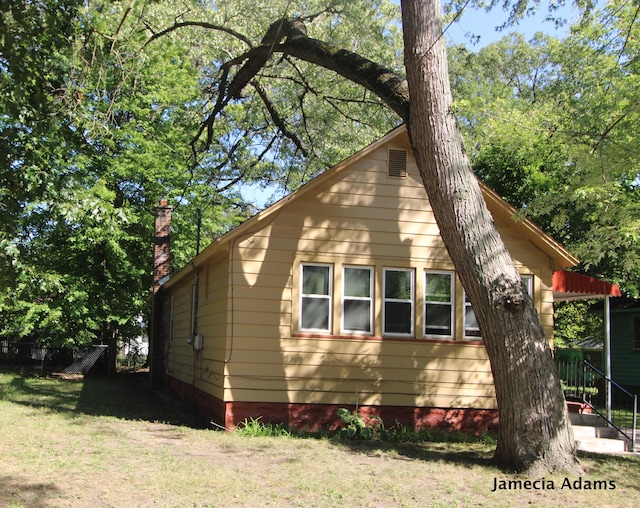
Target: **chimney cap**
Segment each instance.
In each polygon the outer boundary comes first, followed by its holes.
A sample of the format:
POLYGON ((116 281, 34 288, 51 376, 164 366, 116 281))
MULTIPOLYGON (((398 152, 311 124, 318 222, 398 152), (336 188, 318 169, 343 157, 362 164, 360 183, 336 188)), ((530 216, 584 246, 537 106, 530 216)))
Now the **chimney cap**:
POLYGON ((161 198, 159 201, 159 206, 168 206, 168 200, 165 198, 161 198))

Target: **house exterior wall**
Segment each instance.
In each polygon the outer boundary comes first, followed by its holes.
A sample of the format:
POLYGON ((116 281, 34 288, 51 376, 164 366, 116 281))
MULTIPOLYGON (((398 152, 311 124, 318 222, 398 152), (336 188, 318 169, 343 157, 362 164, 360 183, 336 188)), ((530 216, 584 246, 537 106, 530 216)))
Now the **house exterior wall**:
POLYGON ((171 316, 171 332, 169 344, 168 376, 170 387, 182 397, 195 403, 201 410, 217 420, 224 419, 223 410, 219 403, 224 397, 224 367, 227 356, 230 318, 228 305, 230 301, 228 265, 227 258, 223 257, 214 260, 182 280, 171 288, 170 312, 171 316), (202 349, 194 349, 194 339, 196 334, 202 335, 202 349), (197 311, 194 317, 194 309, 197 304, 197 311))
POLYGON ((611 309, 611 372, 613 380, 627 389, 632 393, 640 395, 640 349, 634 349, 634 345, 635 329, 634 331, 635 320, 640 320, 640 308, 630 308, 628 309, 611 309))
MULTIPOLYGON (((453 326, 450 338, 425 335, 425 272, 455 273, 439 233, 406 138, 396 137, 319 183, 231 239, 226 247, 198 267, 198 314, 195 332, 191 324, 195 273, 182 276, 172 287, 172 337, 169 353, 169 380, 173 389, 194 402, 218 423, 230 429, 245 418, 256 418, 312 428, 335 425, 337 407, 354 407, 414 426, 474 427, 483 430, 497 423, 496 403, 489 361, 481 339, 464 336, 464 288, 453 274, 453 326), (371 333, 347 333, 342 328, 344 268, 370 268, 373 279, 371 298, 373 323, 371 333), (302 265, 330 266, 330 327, 325 331, 304 329, 301 322, 302 265), (413 277, 412 333, 406 335, 384 333, 384 284, 386 269, 409 270, 413 277), (388 177, 389 148, 407 151, 407 178, 388 177), (203 350, 195 350, 186 340, 195 333, 203 334, 203 350)), ((521 274, 531 277, 534 301, 550 341, 553 327, 552 260, 529 240, 517 234, 504 214, 493 218, 521 274)))

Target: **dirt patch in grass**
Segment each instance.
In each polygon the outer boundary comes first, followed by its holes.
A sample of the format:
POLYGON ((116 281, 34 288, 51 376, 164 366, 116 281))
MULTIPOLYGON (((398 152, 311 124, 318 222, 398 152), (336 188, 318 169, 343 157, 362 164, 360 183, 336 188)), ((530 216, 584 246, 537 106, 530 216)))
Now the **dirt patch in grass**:
POLYGON ((581 479, 552 474, 527 488, 523 478, 500 471, 491 465, 492 446, 481 442, 465 443, 426 442, 414 444, 377 442, 343 442, 326 439, 247 437, 212 430, 202 418, 174 398, 148 390, 144 374, 121 375, 112 380, 102 379, 70 380, 31 378, 0 372, 0 507, 193 507, 266 506, 288 507, 381 506, 389 507, 460 506, 640 506, 640 461, 637 456, 581 456, 585 474, 581 479))

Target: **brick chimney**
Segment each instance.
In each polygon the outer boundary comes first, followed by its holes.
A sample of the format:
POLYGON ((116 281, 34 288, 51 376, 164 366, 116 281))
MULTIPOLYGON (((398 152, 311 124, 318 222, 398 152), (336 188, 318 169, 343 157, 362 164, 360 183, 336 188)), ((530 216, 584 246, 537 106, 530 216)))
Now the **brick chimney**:
POLYGON ((166 199, 161 199, 155 210, 155 221, 154 254, 153 293, 155 294, 158 290, 160 286, 160 281, 170 273, 170 236, 172 208, 166 199))
POLYGON ((168 306, 169 302, 167 292, 163 290, 160 284, 162 279, 170 274, 170 235, 172 208, 166 199, 161 199, 155 210, 155 224, 153 270, 153 293, 151 315, 149 326, 149 355, 148 359, 151 388, 159 388, 166 384, 168 338, 170 334, 170 319, 168 306))

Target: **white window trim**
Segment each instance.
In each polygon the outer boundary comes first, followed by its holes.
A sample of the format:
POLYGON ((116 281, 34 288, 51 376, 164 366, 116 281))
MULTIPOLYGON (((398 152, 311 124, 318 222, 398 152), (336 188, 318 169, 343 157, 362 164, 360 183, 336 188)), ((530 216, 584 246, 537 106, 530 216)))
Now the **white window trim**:
POLYGON ((436 270, 426 269, 424 272, 424 280, 425 284, 424 289, 424 328, 423 332, 425 337, 433 338, 450 339, 455 338, 455 330, 456 326, 455 321, 455 272, 446 270, 436 270), (449 305, 451 310, 451 334, 435 334, 426 332, 427 324, 427 315, 426 308, 427 304, 444 305, 449 305), (441 302, 431 302, 427 301, 427 287, 426 280, 428 274, 445 274, 450 276, 451 284, 451 299, 448 304, 441 302))
POLYGON ((333 265, 325 263, 309 263, 305 262, 300 264, 299 306, 298 327, 300 331, 322 333, 331 333, 333 321, 333 265), (329 302, 328 329, 318 328, 302 328, 303 299, 305 298, 328 300, 329 302), (304 267, 309 266, 325 267, 329 269, 329 274, 328 295, 304 294, 304 267))
POLYGON ((364 335, 373 335, 374 331, 374 323, 373 319, 374 311, 374 270, 372 266, 349 265, 344 265, 342 273, 343 275, 342 284, 341 333, 345 334, 364 335), (345 318, 345 303, 347 300, 352 301, 369 301, 370 305, 369 322, 369 331, 365 332, 361 330, 350 330, 345 328, 344 320, 345 318), (346 269, 352 269, 369 270, 369 297, 361 297, 347 296, 345 295, 346 283, 346 269))
POLYGON ((394 337, 415 337, 415 270, 412 268, 389 268, 383 268, 382 308, 382 320, 383 336, 394 337), (386 332, 386 302, 394 302, 405 303, 409 302, 411 305, 410 332, 406 333, 386 332), (411 276, 411 299, 409 300, 386 298, 386 273, 389 271, 394 271, 409 272, 411 276))
MULTIPOLYGON (((466 320, 467 312, 467 308, 469 308, 473 311, 471 302, 467 301, 466 292, 463 288, 463 339, 466 340, 471 340, 482 341, 482 335, 467 335, 467 329, 476 331, 476 328, 467 328, 467 318, 466 320)), ((479 334, 481 333, 478 326, 477 330, 479 334)), ((477 322, 477 316, 476 319, 477 322)))
POLYGON ((528 293, 533 299, 534 296, 533 285, 534 275, 530 274, 521 274, 521 278, 525 285, 526 285, 528 293))

